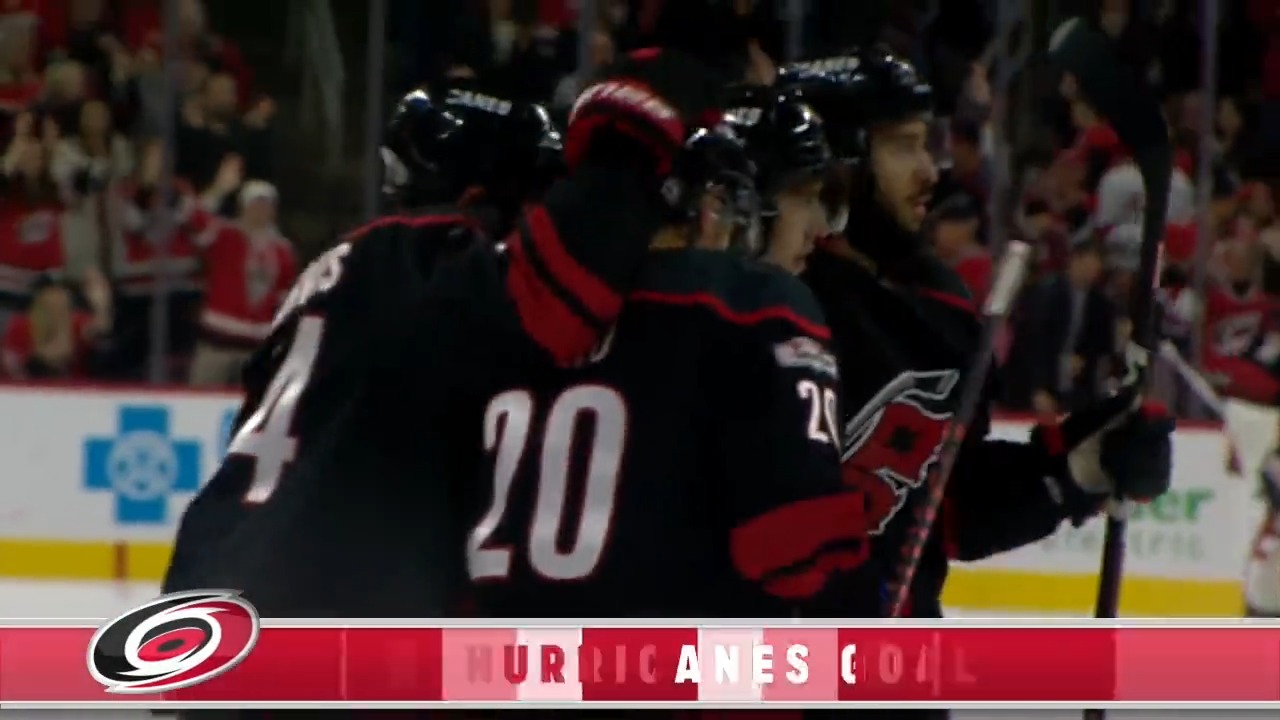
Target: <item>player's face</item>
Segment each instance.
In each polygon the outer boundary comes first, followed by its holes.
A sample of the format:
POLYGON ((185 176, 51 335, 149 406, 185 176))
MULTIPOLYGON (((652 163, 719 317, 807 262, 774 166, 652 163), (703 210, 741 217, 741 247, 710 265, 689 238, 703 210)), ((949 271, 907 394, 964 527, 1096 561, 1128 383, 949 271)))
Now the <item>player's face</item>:
POLYGON ((874 129, 871 134, 870 151, 871 168, 875 179, 877 198, 883 207, 906 231, 915 232, 919 230, 927 213, 927 208, 937 177, 937 167, 927 147, 927 124, 921 119, 885 125, 874 129))
POLYGON ((699 234, 694 244, 698 248, 710 250, 726 250, 730 245, 734 224, 728 212, 728 205, 724 192, 717 188, 705 194, 701 204, 699 234))
POLYGON ((808 255, 812 252, 816 238, 826 232, 826 213, 821 199, 822 181, 817 180, 787 188, 776 197, 777 213, 763 259, 794 273, 803 272, 808 255))

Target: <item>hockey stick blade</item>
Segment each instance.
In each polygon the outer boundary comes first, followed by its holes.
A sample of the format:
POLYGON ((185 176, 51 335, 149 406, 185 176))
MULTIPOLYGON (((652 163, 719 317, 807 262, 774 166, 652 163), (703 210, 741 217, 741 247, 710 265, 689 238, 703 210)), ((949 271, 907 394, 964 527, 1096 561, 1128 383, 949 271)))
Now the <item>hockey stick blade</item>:
POLYGON ((963 442, 966 429, 973 420, 983 400, 995 343, 1006 325, 1011 308, 1024 279, 1031 252, 1030 246, 1023 242, 1011 241, 1003 254, 983 311, 984 318, 981 336, 962 387, 957 412, 946 426, 937 459, 929 469, 925 482, 925 495, 917 507, 913 525, 909 529, 890 594, 889 617, 900 617, 909 597, 913 579, 944 498, 947 485, 963 442))

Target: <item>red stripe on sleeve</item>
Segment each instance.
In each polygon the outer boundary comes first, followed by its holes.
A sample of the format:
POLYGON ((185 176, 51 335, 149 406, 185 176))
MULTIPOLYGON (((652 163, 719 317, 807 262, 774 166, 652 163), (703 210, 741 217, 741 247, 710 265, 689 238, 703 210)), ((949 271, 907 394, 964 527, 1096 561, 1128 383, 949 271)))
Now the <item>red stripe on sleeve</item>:
POLYGON ((552 221, 544 207, 535 205, 528 209, 525 216, 532 247, 557 283, 573 295, 599 320, 606 323, 611 322, 619 313, 622 302, 622 296, 581 265, 566 249, 552 221))
POLYGON ((744 522, 730 533, 730 551, 735 566, 746 579, 765 582, 766 590, 784 597, 805 597, 819 591, 830 575, 838 570, 854 568, 864 562, 870 551, 861 493, 847 492, 791 503, 744 522), (858 548, 831 548, 835 543, 860 542, 858 548), (795 572, 781 573, 794 568, 795 572))
POLYGON ((927 288, 919 288, 917 292, 921 295, 951 306, 969 313, 977 313, 977 308, 973 300, 956 295, 927 288))
POLYGON ((597 340, 597 332, 563 302, 543 280, 529 262, 519 235, 513 237, 509 245, 511 259, 507 275, 508 292, 514 303, 522 325, 529 337, 546 351, 560 364, 567 365, 589 353, 597 340))
POLYGON ((375 230, 387 227, 397 226, 413 228, 452 224, 476 226, 474 220, 462 214, 442 214, 440 215, 394 215, 381 217, 350 231, 342 238, 344 242, 353 242, 375 230))
POLYGON ((811 336, 824 341, 830 339, 830 330, 824 325, 806 319, 791 309, 782 305, 762 308, 752 311, 738 311, 731 308, 719 298, 707 293, 676 294, 651 291, 636 291, 629 296, 632 300, 674 305, 702 305, 729 322, 740 325, 754 325, 769 320, 782 320, 790 323, 811 336))

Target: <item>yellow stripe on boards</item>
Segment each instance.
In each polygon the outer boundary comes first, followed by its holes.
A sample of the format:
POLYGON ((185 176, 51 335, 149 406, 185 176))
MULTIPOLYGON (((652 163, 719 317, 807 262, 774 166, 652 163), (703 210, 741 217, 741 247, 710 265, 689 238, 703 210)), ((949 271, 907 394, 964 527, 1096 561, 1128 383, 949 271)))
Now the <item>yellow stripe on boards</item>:
POLYGON ((158 581, 162 579, 171 554, 169 543, 114 543, 98 541, 79 541, 0 538, 0 578, 52 580, 119 580, 158 581))
MULTIPOLYGON (((1053 574, 1025 571, 953 567, 948 577, 943 595, 943 606, 948 608, 1035 613, 1050 616, 1060 615, 1087 616, 1093 614, 1099 578, 1094 574, 1053 574)), ((1243 613, 1241 583, 1237 581, 1199 581, 1130 576, 1125 578, 1121 591, 1120 616, 1125 617, 1241 617, 1243 613)))
MULTIPOLYGON (((169 543, 117 543, 82 541, 14 539, 0 539, 0 578, 55 580, 123 580, 157 582, 162 580, 172 551, 169 543)), ((1092 613, 1097 591, 1097 577, 1093 574, 1054 574, 955 566, 951 569, 943 596, 943 607, 974 611, 1030 613, 1046 615, 1086 616, 1092 613)), ((1239 581, 1199 581, 1127 576, 1122 589, 1120 615, 1127 617, 1240 617, 1244 606, 1239 581)))

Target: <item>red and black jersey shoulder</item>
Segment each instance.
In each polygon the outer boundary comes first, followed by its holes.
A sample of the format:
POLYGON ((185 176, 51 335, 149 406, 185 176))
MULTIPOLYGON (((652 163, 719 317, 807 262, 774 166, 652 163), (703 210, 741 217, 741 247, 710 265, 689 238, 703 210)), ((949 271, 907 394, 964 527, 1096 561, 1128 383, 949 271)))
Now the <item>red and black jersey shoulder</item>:
POLYGON ((629 297, 632 302, 656 305, 699 307, 719 320, 736 325, 777 327, 822 340, 828 339, 830 334, 824 314, 812 293, 798 278, 778 268, 725 252, 687 249, 654 252, 646 263, 644 272, 629 297))

